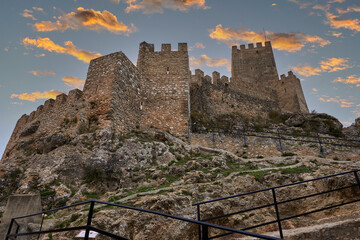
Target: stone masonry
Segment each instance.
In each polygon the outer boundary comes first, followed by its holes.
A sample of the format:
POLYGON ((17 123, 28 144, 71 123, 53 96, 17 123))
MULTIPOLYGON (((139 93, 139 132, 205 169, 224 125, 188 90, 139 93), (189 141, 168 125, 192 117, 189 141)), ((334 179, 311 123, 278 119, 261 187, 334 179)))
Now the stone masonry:
POLYGON ((273 53, 270 42, 266 42, 264 47, 261 43, 249 44, 248 49, 242 44, 239 50, 235 45, 232 49, 232 77, 220 76, 219 72, 213 72, 212 77, 206 76, 198 68, 192 76, 189 67, 189 57, 186 43, 178 43, 178 50, 172 50, 170 44, 162 44, 161 51, 155 51, 154 44, 142 42, 139 48, 138 62, 136 67, 121 51, 91 60, 83 92, 77 89, 70 91, 68 95, 64 94, 58 95, 55 100, 49 99, 29 115, 23 115, 18 121, 6 148, 2 159, 11 157, 13 151, 20 148, 25 149, 33 143, 35 139, 40 139, 43 144, 28 150, 36 152, 51 151, 53 146, 65 143, 68 139, 80 134, 105 130, 125 134, 135 129, 141 129, 152 127, 168 131, 177 136, 186 139, 190 137, 190 113, 197 112, 210 116, 223 115, 235 113, 248 117, 265 117, 269 111, 309 113, 299 79, 290 71, 288 76, 282 75, 279 81, 273 53))

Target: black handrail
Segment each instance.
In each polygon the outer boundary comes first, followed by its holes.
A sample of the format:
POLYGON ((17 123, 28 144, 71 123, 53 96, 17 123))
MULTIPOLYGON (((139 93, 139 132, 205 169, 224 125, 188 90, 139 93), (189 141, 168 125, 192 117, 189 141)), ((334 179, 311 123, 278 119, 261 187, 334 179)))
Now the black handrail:
POLYGON ((277 240, 281 240, 281 238, 274 237, 250 232, 244 230, 240 230, 205 222, 177 216, 150 210, 112 203, 95 200, 91 200, 89 201, 83 202, 71 205, 50 210, 18 217, 12 218, 10 224, 6 238, 7 240, 11 237, 24 236, 35 235, 58 232, 64 232, 78 230, 86 230, 85 240, 88 240, 89 233, 91 230, 112 238, 117 239, 123 240, 128 240, 128 239, 100 229, 96 228, 91 225, 91 219, 93 218, 93 214, 95 203, 104 205, 113 206, 136 211, 152 214, 186 222, 196 224, 200 226, 202 230, 201 234, 202 240, 215 239, 209 236, 208 228, 213 228, 229 232, 258 238, 262 239, 277 240), (83 205, 86 204, 90 204, 87 225, 83 226, 62 228, 63 229, 43 230, 35 232, 25 233, 11 233, 13 224, 15 221, 19 219, 41 215, 51 212, 65 209, 77 206, 83 205))
MULTIPOLYGON (((280 236, 283 238, 283 233, 282 229, 281 222, 295 218, 318 212, 353 203, 360 201, 360 198, 346 202, 344 202, 330 206, 317 209, 288 217, 282 218, 280 216, 280 212, 278 208, 278 205, 291 202, 313 197, 317 196, 347 189, 352 188, 357 186, 360 190, 360 182, 357 173, 359 170, 353 170, 349 171, 316 178, 272 187, 249 192, 205 201, 193 204, 193 206, 197 206, 197 219, 200 221, 204 221, 206 222, 223 218, 226 218, 238 214, 273 206, 275 208, 276 216, 276 220, 241 229, 244 230, 248 230, 264 226, 271 224, 277 223, 280 236), (267 191, 271 191, 273 199, 273 203, 263 205, 245 209, 238 211, 217 216, 211 217, 204 219, 201 218, 201 210, 200 206, 202 205, 230 199, 254 194, 267 191), (347 174, 353 174, 356 181, 356 183, 350 185, 311 194, 281 201, 276 201, 276 194, 275 190, 278 189, 320 180, 346 175, 347 174)), ((221 236, 225 236, 233 233, 229 232, 224 234, 221 234, 221 236)), ((214 237, 221 237, 218 235, 214 237)))

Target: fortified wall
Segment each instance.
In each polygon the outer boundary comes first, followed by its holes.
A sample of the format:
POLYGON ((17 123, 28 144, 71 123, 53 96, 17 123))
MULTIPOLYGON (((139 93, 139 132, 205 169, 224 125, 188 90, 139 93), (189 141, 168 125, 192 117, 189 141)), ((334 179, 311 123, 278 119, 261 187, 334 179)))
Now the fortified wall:
POLYGON ((11 152, 18 148, 31 149, 30 153, 38 152, 51 151, 52 146, 65 144, 67 140, 81 134, 109 129, 113 132, 125 134, 135 129, 150 127, 166 130, 183 139, 189 139, 191 130, 190 117, 193 113, 198 113, 211 118, 222 115, 233 114, 241 115, 249 118, 258 117, 266 117, 269 111, 309 113, 299 79, 290 71, 288 76, 282 75, 279 80, 273 53, 270 42, 265 42, 265 47, 260 43, 246 47, 242 44, 239 50, 237 46, 232 47, 232 75, 230 79, 225 76, 220 77, 220 73, 213 72, 212 77, 204 76, 204 72, 198 69, 192 75, 189 69, 189 57, 186 43, 179 43, 177 50, 172 50, 170 44, 162 44, 161 51, 155 51, 154 44, 142 42, 139 48, 139 53, 136 67, 121 51, 91 60, 83 92, 77 89, 70 91, 69 95, 61 94, 54 100, 50 99, 29 115, 23 115, 17 122, 2 159, 11 156, 11 152))

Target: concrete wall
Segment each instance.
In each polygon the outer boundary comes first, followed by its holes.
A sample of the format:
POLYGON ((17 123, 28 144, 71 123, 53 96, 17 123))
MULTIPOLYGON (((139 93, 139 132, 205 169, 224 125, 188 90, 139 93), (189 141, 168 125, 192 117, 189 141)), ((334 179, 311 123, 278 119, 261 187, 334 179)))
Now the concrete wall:
POLYGON ((148 126, 153 126, 163 130, 167 130, 178 136, 188 136, 189 108, 189 61, 187 47, 187 43, 178 43, 178 51, 171 51, 171 44, 162 44, 161 51, 154 51, 154 45, 143 42, 140 45, 137 67, 146 77, 142 83, 142 87, 144 90, 144 96, 142 104, 143 112, 141 125, 148 126))
MULTIPOLYGON (((8 200, 4 214, 2 218, 0 229, 0 240, 5 240, 6 235, 10 222, 12 218, 27 215, 34 213, 37 213, 42 211, 41 199, 40 195, 33 195, 18 194, 14 195, 11 195, 8 200)), ((30 218, 26 218, 16 221, 26 229, 28 223, 35 223, 40 224, 43 216, 39 215, 30 218)))

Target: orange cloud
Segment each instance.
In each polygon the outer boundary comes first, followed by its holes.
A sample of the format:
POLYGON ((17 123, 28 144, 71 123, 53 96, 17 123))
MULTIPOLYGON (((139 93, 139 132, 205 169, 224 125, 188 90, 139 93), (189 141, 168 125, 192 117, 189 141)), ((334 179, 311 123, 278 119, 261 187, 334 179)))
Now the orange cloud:
POLYGON ((37 20, 33 15, 33 11, 28 9, 24 9, 23 13, 21 15, 26 18, 30 18, 35 21, 37 20))
POLYGON ((193 67, 201 67, 205 65, 205 66, 214 67, 226 67, 230 72, 231 68, 231 64, 229 59, 223 58, 213 58, 209 57, 206 55, 202 55, 198 58, 192 57, 190 57, 190 65, 193 67))
POLYGON ((47 70, 45 71, 31 70, 33 71, 30 71, 31 74, 35 76, 42 76, 51 75, 55 76, 56 75, 55 72, 47 70))
POLYGON ((335 31, 331 32, 331 35, 338 38, 339 37, 343 34, 340 32, 333 32, 335 31))
POLYGON ((24 46, 28 47, 29 46, 35 46, 39 48, 42 48, 50 52, 62 53, 63 54, 71 55, 82 61, 86 63, 89 63, 91 59, 96 58, 101 56, 101 54, 99 53, 95 53, 89 52, 79 49, 76 48, 74 44, 70 41, 65 42, 65 47, 56 44, 48 38, 44 38, 32 39, 26 37, 23 41, 24 46))
POLYGON ((310 66, 311 65, 298 65, 300 66, 292 67, 292 68, 295 72, 301 75, 308 77, 316 75, 318 75, 323 71, 319 68, 310 66))
POLYGON ((338 77, 338 78, 332 81, 333 82, 340 82, 346 84, 352 84, 357 86, 355 87, 360 87, 360 76, 356 75, 352 75, 350 76, 349 76, 345 78, 338 77))
POLYGON ((189 47, 189 51, 191 51, 196 48, 206 49, 205 48, 205 47, 202 43, 198 42, 196 43, 194 44, 196 45, 189 47))
POLYGON ((320 62, 321 69, 324 71, 329 72, 333 72, 343 70, 351 67, 352 66, 348 65, 348 59, 344 58, 327 58, 329 59, 320 62))
POLYGON ((311 89, 315 92, 319 91, 317 90, 319 89, 313 88, 311 89))
MULTIPOLYGON (((277 33, 266 31, 266 38, 272 42, 273 48, 283 51, 294 52, 301 50, 307 43, 317 44, 322 47, 330 44, 330 41, 324 39, 318 36, 314 35, 308 35, 301 33, 277 33)), ((225 43, 231 46, 232 45, 236 44, 237 41, 253 42, 264 42, 264 32, 255 32, 244 29, 245 30, 234 30, 230 28, 223 28, 221 24, 218 24, 215 29, 210 29, 210 37, 217 40, 225 43)))
POLYGON ((12 93, 11 98, 17 98, 21 100, 31 101, 33 102, 37 100, 38 99, 46 99, 51 98, 55 99, 57 95, 64 93, 56 90, 49 90, 51 91, 38 92, 40 91, 36 92, 29 93, 13 94, 12 93))
POLYGON ((83 87, 85 83, 85 79, 81 79, 76 77, 68 76, 66 76, 61 79, 63 80, 65 85, 76 88, 81 88, 83 87))
POLYGON ((127 8, 125 10, 126 14, 135 11, 141 11, 146 14, 155 13, 162 13, 164 8, 175 10, 183 11, 187 11, 192 7, 200 9, 206 9, 210 8, 204 4, 206 4, 206 0, 126 0, 126 4, 128 4, 127 8))
POLYGON ((349 7, 346 9, 336 9, 339 14, 344 14, 352 12, 360 12, 360 6, 351 6, 353 7, 349 7))
POLYGON ((305 65, 301 65, 294 67, 292 67, 294 71, 301 75, 308 77, 311 76, 318 75, 322 72, 333 72, 343 70, 351 67, 348 63, 348 59, 344 58, 329 58, 320 62, 320 67, 313 67, 307 64, 305 65))
POLYGON ((341 19, 337 16, 328 12, 326 14, 327 19, 326 23, 330 25, 332 28, 336 29, 343 28, 359 32, 360 30, 360 20, 358 19, 341 19))
POLYGON ((340 98, 339 96, 326 98, 326 97, 322 96, 324 97, 320 97, 319 99, 324 102, 333 102, 337 103, 340 107, 344 108, 348 108, 353 106, 355 103, 350 101, 350 100, 340 98))
POLYGON ((105 10, 103 12, 90 9, 86 9, 79 7, 75 12, 71 12, 59 17, 56 22, 46 21, 39 22, 34 24, 35 30, 41 32, 60 31, 64 31, 68 29, 76 30, 81 28, 85 28, 93 30, 100 30, 104 29, 116 34, 123 34, 128 35, 136 31, 136 27, 132 24, 128 26, 123 23, 118 21, 117 17, 110 12, 105 10))

